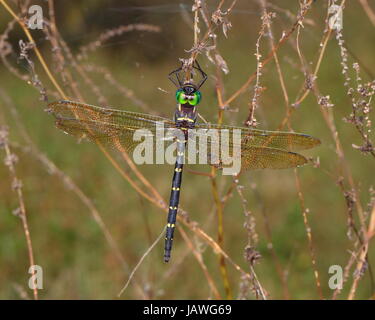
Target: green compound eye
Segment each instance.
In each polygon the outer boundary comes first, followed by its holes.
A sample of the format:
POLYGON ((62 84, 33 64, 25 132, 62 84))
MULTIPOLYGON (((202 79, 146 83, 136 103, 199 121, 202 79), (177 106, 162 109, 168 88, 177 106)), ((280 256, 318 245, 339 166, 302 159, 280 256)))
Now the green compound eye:
POLYGON ((196 91, 194 94, 194 95, 193 99, 189 100, 189 104, 193 106, 196 106, 198 103, 199 105, 199 103, 201 99, 201 95, 200 91, 196 91))
POLYGON ((186 104, 188 101, 188 99, 186 98, 184 93, 182 89, 180 89, 176 91, 176 99, 179 104, 186 104))

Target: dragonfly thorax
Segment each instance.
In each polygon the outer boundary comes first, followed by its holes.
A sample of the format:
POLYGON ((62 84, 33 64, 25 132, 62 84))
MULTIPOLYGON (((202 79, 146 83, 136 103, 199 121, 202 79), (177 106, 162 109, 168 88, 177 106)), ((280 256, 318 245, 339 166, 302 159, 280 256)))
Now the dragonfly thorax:
POLYGON ((196 107, 188 104, 178 104, 178 106, 175 112, 174 120, 175 120, 177 127, 181 127, 190 128, 194 127, 197 116, 196 107))

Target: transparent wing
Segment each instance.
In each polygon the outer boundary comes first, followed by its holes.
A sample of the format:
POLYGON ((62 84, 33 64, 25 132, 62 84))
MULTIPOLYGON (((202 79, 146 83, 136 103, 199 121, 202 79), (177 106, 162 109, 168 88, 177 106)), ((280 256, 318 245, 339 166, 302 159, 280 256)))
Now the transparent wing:
POLYGON ((295 167, 305 164, 307 160, 305 157, 292 151, 308 149, 320 144, 320 140, 305 134, 287 132, 269 131, 223 125, 211 124, 196 124, 194 133, 190 139, 196 146, 197 154, 207 155, 208 163, 220 167, 229 167, 236 157, 241 159, 241 170, 252 169, 261 169, 265 168, 280 169, 295 167))
POLYGON ((142 128, 144 132, 149 132, 153 137, 157 124, 169 128, 174 128, 174 122, 168 119, 162 117, 145 114, 98 107, 91 105, 64 100, 48 104, 48 110, 56 119, 56 126, 65 132, 74 136, 79 139, 87 139, 97 143, 117 148, 119 143, 127 152, 131 152, 139 143, 139 141, 133 141, 134 133, 142 128))
MULTIPOLYGON (((223 168, 230 166, 230 158, 234 155, 241 153, 241 170, 270 168, 277 169, 296 167, 304 164, 308 161, 303 156, 290 151, 308 149, 318 145, 321 141, 310 136, 298 133, 265 131, 247 128, 210 124, 197 124, 191 136, 189 131, 189 137, 188 146, 197 141, 194 153, 198 156, 203 154, 206 158, 208 164, 223 168)), ((56 119, 56 126, 65 132, 74 136, 79 139, 88 139, 94 142, 110 146, 118 149, 119 144, 126 152, 131 152, 141 142, 134 139, 134 133, 142 128, 142 137, 150 136, 153 149, 161 147, 157 142, 157 125, 171 131, 162 138, 173 143, 176 132, 181 130, 175 130, 175 123, 171 120, 161 117, 145 114, 98 107, 90 105, 65 100, 49 103, 49 112, 53 114, 56 119)))
MULTIPOLYGON (((194 133, 189 132, 188 156, 194 155, 196 163, 206 163, 221 168, 227 168, 231 167, 240 160, 241 170, 254 169, 265 169, 263 168, 279 169, 290 168, 300 166, 306 163, 307 159, 303 156, 294 152, 277 148, 267 146, 263 140, 253 140, 253 144, 257 141, 258 145, 252 145, 246 141, 244 142, 243 136, 229 130, 225 131, 221 129, 219 130, 209 131, 205 130, 201 131, 194 131, 194 133)), ((277 145, 274 141, 274 144, 267 144, 272 146, 277 145)))
MULTIPOLYGON (((241 170, 245 170, 264 169, 284 169, 296 167, 301 166, 307 163, 307 159, 303 156, 297 153, 292 152, 274 148, 262 147, 257 147, 253 146, 251 147, 246 147, 241 150, 241 170)), ((219 163, 218 168, 223 168, 232 166, 232 164, 219 163)), ((223 157, 220 157, 222 162, 223 157)))
POLYGON ((275 148, 293 151, 303 150, 312 148, 320 144, 320 140, 311 136, 305 134, 289 132, 272 131, 260 130, 248 128, 232 126, 212 124, 197 124, 194 128, 202 129, 203 135, 205 130, 214 129, 221 132, 223 130, 228 132, 230 146, 234 146, 233 139, 233 133, 236 129, 241 131, 241 145, 244 149, 247 146, 253 146, 275 148))

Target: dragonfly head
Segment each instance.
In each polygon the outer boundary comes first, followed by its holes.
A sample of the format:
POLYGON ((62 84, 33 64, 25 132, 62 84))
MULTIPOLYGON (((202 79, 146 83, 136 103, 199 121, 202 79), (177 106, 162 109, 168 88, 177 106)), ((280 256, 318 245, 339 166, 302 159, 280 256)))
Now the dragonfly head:
POLYGON ((188 66, 183 62, 181 67, 171 72, 167 77, 175 84, 178 89, 176 92, 176 99, 178 104, 187 107, 194 107, 198 105, 201 99, 201 94, 199 90, 200 88, 207 79, 207 75, 201 68, 197 60, 194 60, 193 63, 188 66), (192 73, 199 72, 201 79, 196 83, 192 83, 192 73), (183 77, 179 74, 185 72, 187 67, 189 67, 191 72, 185 76, 185 82, 182 81, 183 77))
POLYGON ((176 91, 176 97, 177 103, 181 104, 182 105, 187 105, 194 106, 198 105, 201 99, 201 93, 193 84, 189 83, 188 83, 186 84, 185 84, 180 88, 176 91))

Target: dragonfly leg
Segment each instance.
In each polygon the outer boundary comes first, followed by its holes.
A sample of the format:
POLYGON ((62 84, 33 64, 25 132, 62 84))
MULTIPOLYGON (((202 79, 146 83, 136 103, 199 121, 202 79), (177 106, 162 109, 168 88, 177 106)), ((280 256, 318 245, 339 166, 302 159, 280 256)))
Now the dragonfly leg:
POLYGON ((208 77, 206 73, 202 70, 197 60, 195 60, 195 62, 196 66, 195 67, 193 63, 193 68, 199 71, 202 77, 202 78, 198 84, 197 85, 197 89, 199 89, 204 83, 207 79, 208 77))
POLYGON ((168 76, 169 80, 179 88, 183 86, 183 83, 179 77, 179 72, 183 71, 182 70, 182 67, 179 68, 171 72, 168 76), (177 82, 176 83, 175 79, 172 77, 175 76, 177 80, 177 82))

